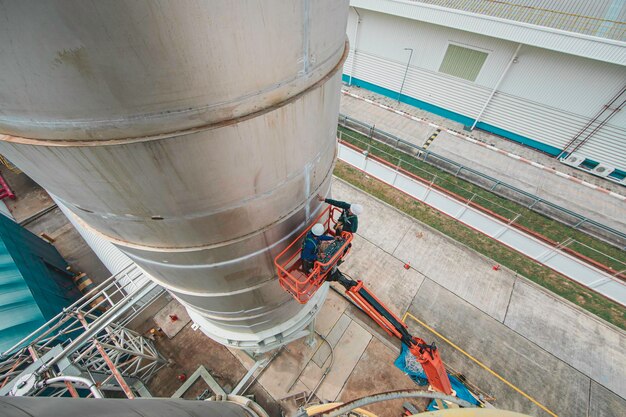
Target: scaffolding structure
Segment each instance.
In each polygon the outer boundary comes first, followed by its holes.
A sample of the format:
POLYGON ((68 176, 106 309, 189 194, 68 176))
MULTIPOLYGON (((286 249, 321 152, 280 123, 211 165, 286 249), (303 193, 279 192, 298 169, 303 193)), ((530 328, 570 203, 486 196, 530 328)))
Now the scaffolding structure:
POLYGON ((110 277, 87 294, 9 349, 0 356, 0 395, 58 396, 87 397, 100 395, 120 397, 120 393, 131 399, 137 396, 150 396, 144 384, 159 370, 167 364, 167 360, 160 355, 151 340, 126 327, 130 322, 163 293, 163 289, 146 278, 142 270, 132 263, 117 274, 110 277))

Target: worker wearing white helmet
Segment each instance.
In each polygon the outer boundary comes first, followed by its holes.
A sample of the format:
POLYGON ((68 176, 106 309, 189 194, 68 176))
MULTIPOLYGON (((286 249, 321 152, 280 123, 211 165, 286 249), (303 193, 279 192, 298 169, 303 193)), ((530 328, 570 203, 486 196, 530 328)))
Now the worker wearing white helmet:
POLYGON ((342 213, 339 218, 335 231, 338 233, 344 231, 352 233, 356 233, 358 228, 358 215, 362 214, 364 208, 359 204, 352 204, 345 202, 322 197, 321 195, 318 195, 318 200, 343 209, 342 213))
POLYGON ((334 238, 325 234, 326 230, 323 224, 317 222, 306 235, 302 245, 301 259, 303 271, 308 275, 313 267, 315 262, 318 258, 318 250, 321 241, 327 241, 334 240, 334 238))

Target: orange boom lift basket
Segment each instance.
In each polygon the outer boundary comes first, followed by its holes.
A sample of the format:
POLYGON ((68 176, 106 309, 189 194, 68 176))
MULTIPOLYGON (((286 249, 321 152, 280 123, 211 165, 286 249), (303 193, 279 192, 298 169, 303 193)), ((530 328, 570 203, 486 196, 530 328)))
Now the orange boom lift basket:
POLYGON ((299 303, 304 304, 311 298, 324 282, 337 263, 345 257, 350 250, 353 234, 348 232, 341 232, 338 236, 335 230, 341 210, 335 207, 329 206, 293 241, 275 258, 274 262, 281 287, 292 295, 299 303), (301 257, 303 239, 310 230, 317 223, 322 223, 325 228, 325 233, 336 238, 319 256, 312 269, 308 275, 303 272, 301 257))

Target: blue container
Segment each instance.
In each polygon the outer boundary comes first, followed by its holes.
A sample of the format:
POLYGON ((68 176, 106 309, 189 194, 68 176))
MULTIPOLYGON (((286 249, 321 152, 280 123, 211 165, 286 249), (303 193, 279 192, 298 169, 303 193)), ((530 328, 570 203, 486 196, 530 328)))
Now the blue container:
POLYGON ((67 264, 53 245, 46 242, 3 215, 0 215, 0 353, 4 351, 42 325, 80 297, 81 295, 72 283, 71 276, 66 270, 67 264))

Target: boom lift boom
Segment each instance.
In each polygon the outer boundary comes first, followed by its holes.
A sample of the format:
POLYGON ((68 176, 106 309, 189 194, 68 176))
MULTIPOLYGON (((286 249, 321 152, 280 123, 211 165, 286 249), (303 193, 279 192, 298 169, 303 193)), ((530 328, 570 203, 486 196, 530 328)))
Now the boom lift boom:
POLYGON ((336 281, 344 287, 346 295, 362 310, 390 335, 398 338, 406 345, 422 366, 428 380, 433 389, 448 395, 452 394, 451 383, 437 348, 434 343, 428 344, 422 339, 411 335, 408 330, 407 325, 384 305, 360 280, 355 281, 347 277, 337 269, 337 265, 349 252, 353 235, 347 232, 336 233, 334 229, 337 223, 338 211, 335 207, 329 207, 321 213, 317 219, 275 258, 274 262, 281 286, 287 291, 299 302, 305 304, 326 281, 336 281), (327 234, 332 235, 337 238, 329 248, 320 254, 320 259, 316 261, 310 274, 306 275, 302 270, 300 260, 301 247, 300 243, 313 224, 318 223, 324 224, 327 234))
POLYGON ((429 382, 433 389, 448 395, 452 394, 451 384, 435 343, 428 344, 422 339, 410 334, 406 324, 392 312, 359 280, 355 281, 348 278, 336 268, 326 281, 336 281, 343 286, 348 297, 390 335, 398 338, 406 345, 417 360, 421 364, 429 382))

